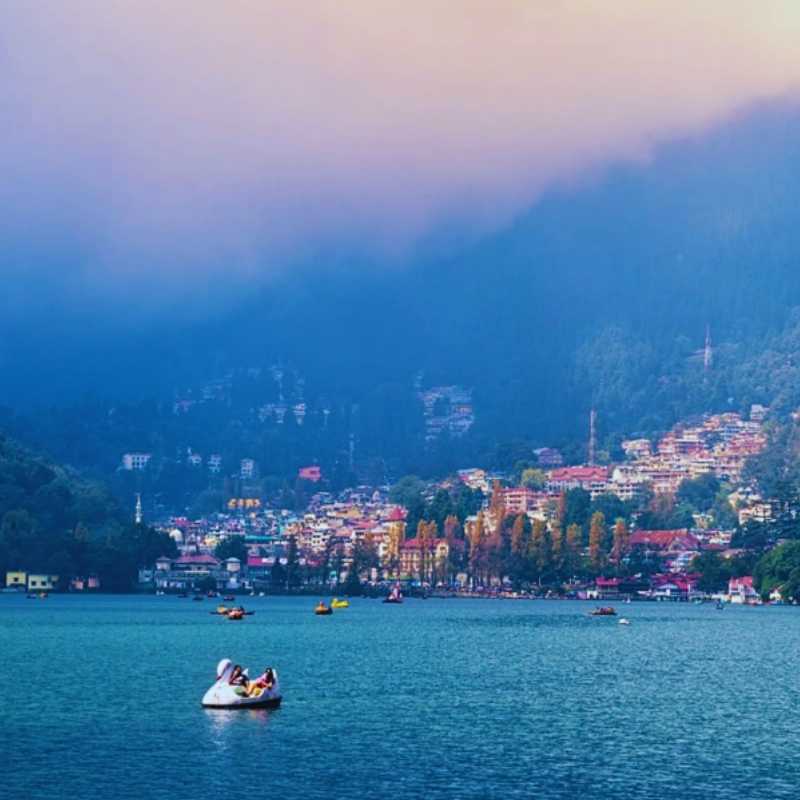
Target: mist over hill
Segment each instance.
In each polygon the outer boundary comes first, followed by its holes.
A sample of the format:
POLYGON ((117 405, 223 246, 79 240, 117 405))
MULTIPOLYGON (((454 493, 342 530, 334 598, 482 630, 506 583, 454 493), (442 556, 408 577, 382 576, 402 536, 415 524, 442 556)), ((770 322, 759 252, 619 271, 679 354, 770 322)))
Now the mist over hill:
MULTIPOLYGON (((663 146, 650 163, 615 168, 552 191, 510 227, 466 246, 469 235, 457 231, 426 248, 405 268, 349 263, 346 254, 337 254, 335 267, 305 264, 230 306, 221 300, 196 313, 158 311, 142 326, 102 308, 69 315, 55 308, 31 312, 39 323, 25 339, 7 325, 2 354, 3 401, 29 419, 36 408, 75 406, 90 397, 114 405, 152 398, 168 409, 175 392, 237 368, 284 363, 304 376, 306 402, 340 408, 342 423, 334 443, 294 441, 296 459, 319 459, 345 448, 353 407, 359 412, 358 434, 363 454, 395 460, 399 469, 420 467, 421 426, 412 384, 420 376, 423 385, 458 384, 473 389, 476 423, 459 446, 446 445, 451 458, 487 457, 503 442, 518 440, 531 444, 574 444, 584 441, 588 409, 597 408, 604 445, 610 449, 622 434, 657 432, 685 415, 710 410, 745 409, 754 401, 788 409, 800 403, 800 374, 795 363, 800 334, 795 307, 800 307, 800 212, 795 197, 800 178, 800 105, 788 102, 760 106, 709 133, 663 146), (714 361, 706 371, 698 354, 710 329, 714 361)), ((37 424, 25 423, 29 433, 36 439, 37 424)))

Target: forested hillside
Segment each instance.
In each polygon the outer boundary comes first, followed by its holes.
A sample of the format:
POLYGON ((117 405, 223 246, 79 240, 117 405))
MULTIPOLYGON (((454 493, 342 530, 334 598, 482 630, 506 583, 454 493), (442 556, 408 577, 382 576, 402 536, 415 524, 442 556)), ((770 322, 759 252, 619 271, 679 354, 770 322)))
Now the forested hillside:
POLYGON ((174 543, 168 538, 144 527, 127 524, 116 502, 106 489, 97 484, 79 479, 76 475, 0 436, 0 576, 13 569, 58 575, 64 588, 72 577, 99 576, 102 588, 109 590, 128 590, 134 587, 137 567, 149 564, 159 555, 175 552, 174 543))
POLYGON ((219 306, 191 318, 170 317, 103 338, 75 326, 78 344, 50 340, 48 362, 25 357, 24 346, 5 354, 4 369, 36 392, 5 400, 18 408, 11 428, 77 465, 114 470, 122 450, 146 448, 174 459, 181 446, 258 458, 267 473, 283 478, 310 461, 320 462, 329 474, 345 475, 352 435, 358 461, 394 475, 440 473, 470 462, 508 468, 534 445, 560 445, 573 460, 583 458, 589 408, 597 408, 601 448, 612 453, 622 435, 658 433, 688 415, 765 404, 781 413, 800 405, 800 212, 795 196, 800 180, 800 111, 795 103, 761 107, 714 131, 660 148, 650 163, 617 167, 581 184, 554 189, 511 226, 473 244, 420 252, 408 265, 390 268, 341 254, 333 265, 310 259, 229 309, 219 306), (308 414, 302 430, 291 424, 267 430, 253 422, 256 407, 271 396, 243 383, 232 398, 176 421, 172 417, 174 393, 227 372, 276 363, 289 365, 304 377, 308 414), (475 424, 466 438, 425 444, 414 380, 421 374, 423 385, 458 384, 473 389, 475 424), (713 360, 705 369, 701 352, 709 329, 713 360), (36 375, 31 363, 40 363, 48 376, 36 375))

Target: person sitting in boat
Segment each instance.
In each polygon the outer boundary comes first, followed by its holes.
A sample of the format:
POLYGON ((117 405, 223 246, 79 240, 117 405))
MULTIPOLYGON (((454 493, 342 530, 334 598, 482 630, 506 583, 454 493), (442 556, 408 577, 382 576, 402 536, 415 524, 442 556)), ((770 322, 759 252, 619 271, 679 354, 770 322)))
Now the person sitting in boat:
POLYGON ((228 681, 230 685, 246 687, 248 682, 247 677, 240 665, 235 665, 228 681))
POLYGON ((248 694, 252 696, 266 690, 269 691, 274 687, 275 681, 275 677, 273 669, 270 667, 266 667, 263 674, 250 683, 248 690, 248 694))

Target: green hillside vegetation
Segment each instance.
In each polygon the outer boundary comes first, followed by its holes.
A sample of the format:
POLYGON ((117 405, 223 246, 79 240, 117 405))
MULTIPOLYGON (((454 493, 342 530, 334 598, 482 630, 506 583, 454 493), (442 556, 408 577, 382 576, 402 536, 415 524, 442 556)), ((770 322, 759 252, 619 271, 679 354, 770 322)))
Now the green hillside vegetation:
POLYGON ((174 541, 145 527, 125 524, 119 507, 108 491, 99 484, 81 479, 71 471, 25 449, 0 435, 0 574, 4 582, 6 571, 14 569, 59 575, 61 588, 66 588, 72 576, 98 575, 105 591, 128 591, 134 589, 138 567, 151 564, 157 556, 176 553, 174 541))

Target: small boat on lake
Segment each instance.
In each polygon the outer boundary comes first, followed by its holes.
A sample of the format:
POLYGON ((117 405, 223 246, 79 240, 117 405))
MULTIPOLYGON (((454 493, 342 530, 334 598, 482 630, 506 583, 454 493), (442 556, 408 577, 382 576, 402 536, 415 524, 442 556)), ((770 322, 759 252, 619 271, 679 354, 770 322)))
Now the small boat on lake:
POLYGON ((230 659, 224 659, 218 663, 215 681, 202 698, 202 705, 207 708, 230 709, 259 708, 277 708, 282 700, 277 671, 268 667, 262 676, 253 681, 247 680, 247 670, 238 674, 245 676, 242 683, 230 683, 236 679, 234 672, 235 668, 230 659))
POLYGON ((399 604, 403 602, 403 597, 398 583, 392 589, 389 594, 385 599, 384 597, 383 603, 395 604, 399 604))
POLYGON ((614 607, 598 607, 590 612, 590 616, 616 616, 617 613, 614 607))
POLYGON ((315 606, 314 613, 317 615, 330 615, 333 613, 333 609, 322 601, 321 601, 315 606))
POLYGON ((226 602, 234 602, 236 598, 235 597, 234 595, 225 595, 222 599, 226 602))
POLYGON ((619 625, 627 626, 631 625, 631 621, 626 618, 620 618, 618 622, 619 625))
POLYGON ((336 609, 343 609, 349 607, 349 601, 344 599, 341 600, 337 598, 333 598, 331 602, 331 608, 336 609))

